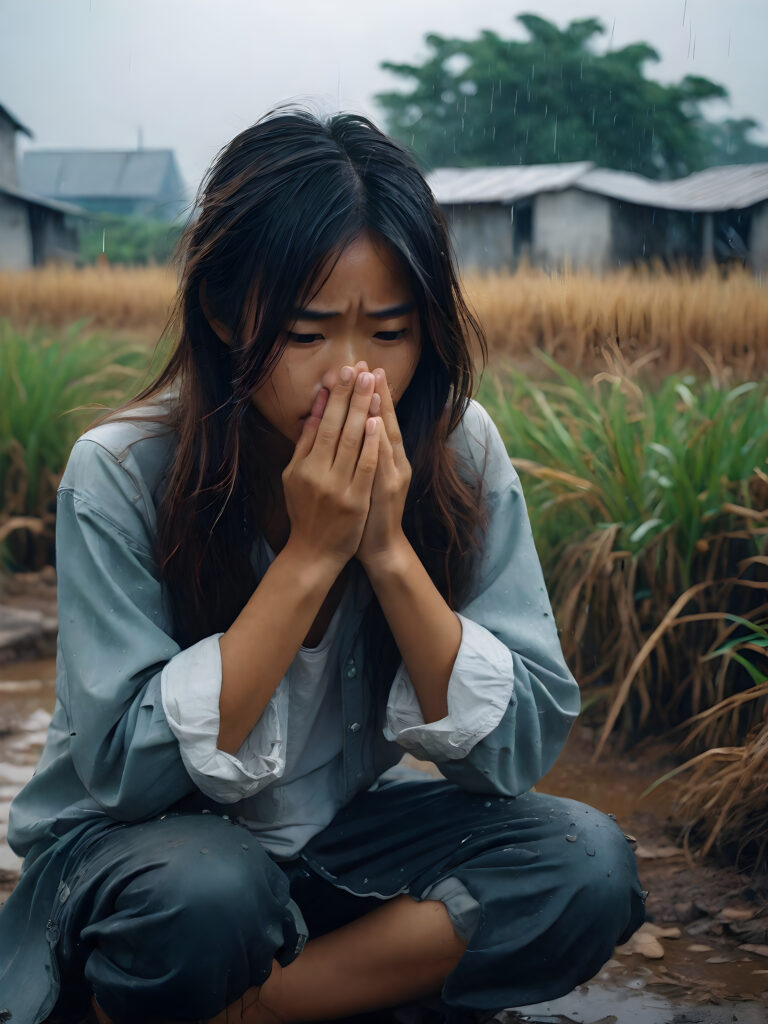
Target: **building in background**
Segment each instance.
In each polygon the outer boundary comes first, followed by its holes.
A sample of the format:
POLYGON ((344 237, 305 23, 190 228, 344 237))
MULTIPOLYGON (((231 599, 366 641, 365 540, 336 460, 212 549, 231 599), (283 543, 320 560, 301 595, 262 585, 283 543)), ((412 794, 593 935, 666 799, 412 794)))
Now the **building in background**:
POLYGON ((51 262, 74 262, 78 256, 78 225, 86 215, 84 210, 73 204, 51 199, 19 185, 16 133, 21 132, 33 139, 33 133, 5 107, 0 104, 0 269, 25 269, 51 262))
POLYGON ((660 259, 670 266, 681 261, 698 268, 710 262, 738 261, 758 273, 768 272, 768 164, 714 167, 675 181, 655 181, 633 173, 596 168, 592 162, 485 168, 439 168, 427 176, 430 185, 450 224, 462 270, 499 270, 515 268, 522 259, 551 270, 568 264, 600 271, 660 259))
POLYGON ((148 218, 168 222, 176 220, 187 208, 185 189, 173 151, 168 149, 139 149, 120 151, 82 150, 37 150, 24 152, 21 170, 21 181, 28 190, 61 201, 74 203, 89 211, 148 218))

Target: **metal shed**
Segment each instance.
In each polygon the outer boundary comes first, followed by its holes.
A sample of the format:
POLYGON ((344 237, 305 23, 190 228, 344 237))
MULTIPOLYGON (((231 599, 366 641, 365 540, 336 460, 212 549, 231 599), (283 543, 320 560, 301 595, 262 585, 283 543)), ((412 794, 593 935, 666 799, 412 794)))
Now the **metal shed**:
POLYGON ((187 206, 185 190, 173 151, 169 149, 140 149, 125 151, 63 150, 44 150, 28 151, 23 154, 21 180, 27 190, 61 201, 75 203, 86 210, 126 215, 139 215, 170 222, 182 214, 187 206))
POLYGON ((674 181, 659 182, 631 173, 598 168, 589 162, 494 168, 440 168, 427 177, 433 192, 448 216, 462 269, 481 270, 514 268, 524 257, 537 266, 558 267, 566 263, 599 271, 658 257, 670 264, 680 260, 698 266, 710 261, 739 260, 759 273, 768 270, 768 164, 741 165, 711 168, 674 181))

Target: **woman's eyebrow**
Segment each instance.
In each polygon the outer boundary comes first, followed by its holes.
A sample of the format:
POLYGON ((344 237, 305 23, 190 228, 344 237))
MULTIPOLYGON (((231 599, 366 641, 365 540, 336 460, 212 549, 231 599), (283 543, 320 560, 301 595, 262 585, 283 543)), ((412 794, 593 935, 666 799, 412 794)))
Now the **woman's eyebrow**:
MULTIPOLYGON (((403 315, 412 311, 414 307, 414 302, 409 302, 390 307, 383 310, 368 312, 365 315, 371 318, 378 319, 388 319, 403 315)), ((340 315, 337 311, 318 311, 307 308, 305 309, 293 309, 292 314, 298 319, 325 320, 340 315)))

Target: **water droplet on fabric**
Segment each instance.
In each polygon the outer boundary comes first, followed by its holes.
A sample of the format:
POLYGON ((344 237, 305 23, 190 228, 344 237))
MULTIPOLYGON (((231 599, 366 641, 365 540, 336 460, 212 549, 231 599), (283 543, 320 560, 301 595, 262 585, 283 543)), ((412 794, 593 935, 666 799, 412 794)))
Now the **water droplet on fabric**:
POLYGON ((592 857, 596 856, 596 851, 592 848, 586 848, 586 852, 587 856, 592 857))
POLYGON ((565 837, 568 842, 576 842, 578 838, 579 837, 575 834, 571 833, 567 833, 565 837))

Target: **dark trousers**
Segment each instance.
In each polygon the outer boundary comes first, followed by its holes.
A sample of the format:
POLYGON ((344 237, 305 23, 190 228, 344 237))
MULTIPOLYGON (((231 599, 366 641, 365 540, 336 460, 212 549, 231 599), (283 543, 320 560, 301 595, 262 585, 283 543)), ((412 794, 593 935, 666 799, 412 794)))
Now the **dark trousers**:
POLYGON ((94 992, 103 1009, 117 1022, 211 1018, 269 976, 273 958, 285 965, 296 957, 307 940, 351 921, 403 891, 417 900, 440 898, 468 949, 447 978, 441 994, 449 1018, 459 1019, 462 1011, 514 1007, 562 995, 591 977, 644 920, 644 901, 632 852, 616 822, 582 803, 535 793, 509 798, 470 794, 445 781, 407 781, 360 794, 292 861, 274 862, 250 831, 214 813, 175 813, 141 824, 117 825, 88 849, 71 871, 55 907, 61 992, 52 1020, 77 1019, 94 992))

